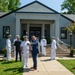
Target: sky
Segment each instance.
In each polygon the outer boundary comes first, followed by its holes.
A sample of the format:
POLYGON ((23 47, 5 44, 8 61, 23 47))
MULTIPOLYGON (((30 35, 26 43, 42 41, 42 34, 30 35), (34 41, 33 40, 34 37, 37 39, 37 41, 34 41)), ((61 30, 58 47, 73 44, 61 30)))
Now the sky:
MULTIPOLYGON (((58 12, 61 12, 61 4, 62 4, 64 0, 36 0, 42 3, 55 10, 58 12)), ((36 1, 34 0, 20 0, 21 4, 21 7, 31 2, 36 1)))

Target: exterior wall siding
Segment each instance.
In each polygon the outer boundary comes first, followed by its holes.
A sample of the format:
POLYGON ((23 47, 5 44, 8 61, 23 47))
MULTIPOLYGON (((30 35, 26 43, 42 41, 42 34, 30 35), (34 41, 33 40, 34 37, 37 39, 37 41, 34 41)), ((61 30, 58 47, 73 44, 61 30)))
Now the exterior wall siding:
MULTIPOLYGON (((60 28, 63 27, 67 27, 71 22, 63 17, 61 15, 60 18, 60 28)), ((67 39, 62 39, 60 38, 62 41, 68 44, 69 44, 69 39, 70 41, 69 37, 70 38, 68 31, 67 33, 67 39)), ((61 34, 61 33, 60 32, 60 34, 61 34)))
POLYGON ((12 42, 14 37, 15 37, 15 28, 16 30, 15 25, 16 27, 15 22, 16 22, 15 15, 13 12, 12 14, 11 14, 0 19, 0 51, 4 46, 5 48, 6 42, 6 38, 3 38, 3 26, 10 26, 10 33, 12 36, 12 40, 11 38, 12 42))

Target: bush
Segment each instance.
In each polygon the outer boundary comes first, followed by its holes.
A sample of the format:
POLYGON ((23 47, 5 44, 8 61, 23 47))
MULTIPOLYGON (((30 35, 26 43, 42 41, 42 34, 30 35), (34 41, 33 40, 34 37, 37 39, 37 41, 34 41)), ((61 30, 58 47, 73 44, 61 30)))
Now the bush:
POLYGON ((46 36, 47 44, 51 44, 51 40, 50 37, 46 36))
POLYGON ((7 56, 7 51, 5 47, 2 49, 2 51, 5 57, 7 56))
POLYGON ((24 41, 24 38, 23 37, 19 38, 23 41, 24 41))

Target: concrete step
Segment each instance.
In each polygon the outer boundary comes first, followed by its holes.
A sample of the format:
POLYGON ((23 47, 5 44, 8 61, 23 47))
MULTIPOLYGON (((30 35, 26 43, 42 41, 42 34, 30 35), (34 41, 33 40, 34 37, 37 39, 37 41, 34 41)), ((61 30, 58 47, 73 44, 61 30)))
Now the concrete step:
MULTIPOLYGON (((67 47, 65 52, 64 50, 63 50, 58 47, 57 46, 56 55, 57 56, 68 56, 70 53, 70 51, 67 47)), ((45 56, 50 56, 51 54, 51 49, 50 45, 47 45, 46 49, 46 53, 47 55, 45 56)), ((14 57, 14 52, 11 53, 12 57, 14 57)), ((40 49, 40 53, 39 56, 42 56, 41 51, 40 49)), ((29 54, 30 56, 31 58, 31 54, 29 54)), ((41 50, 41 47, 40 48, 41 50)))

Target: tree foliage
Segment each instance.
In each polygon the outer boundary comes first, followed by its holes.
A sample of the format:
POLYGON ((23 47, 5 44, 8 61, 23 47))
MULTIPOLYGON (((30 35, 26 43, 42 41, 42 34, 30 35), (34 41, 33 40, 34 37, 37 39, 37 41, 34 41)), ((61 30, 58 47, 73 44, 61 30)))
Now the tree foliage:
POLYGON ((68 31, 73 33, 74 35, 75 33, 75 22, 70 24, 65 28, 68 30, 68 31))
POLYGON ((21 5, 20 0, 0 0, 0 12, 9 12, 15 10, 20 7, 20 3, 21 5))
POLYGON ((8 9, 9 11, 16 10, 18 7, 19 9, 20 4, 20 0, 8 0, 8 9))
POLYGON ((0 0, 0 12, 8 12, 8 5, 7 0, 0 0))
POLYGON ((67 12, 65 13, 71 14, 75 14, 75 0, 64 0, 64 1, 61 6, 61 10, 63 10, 67 9, 67 12))

